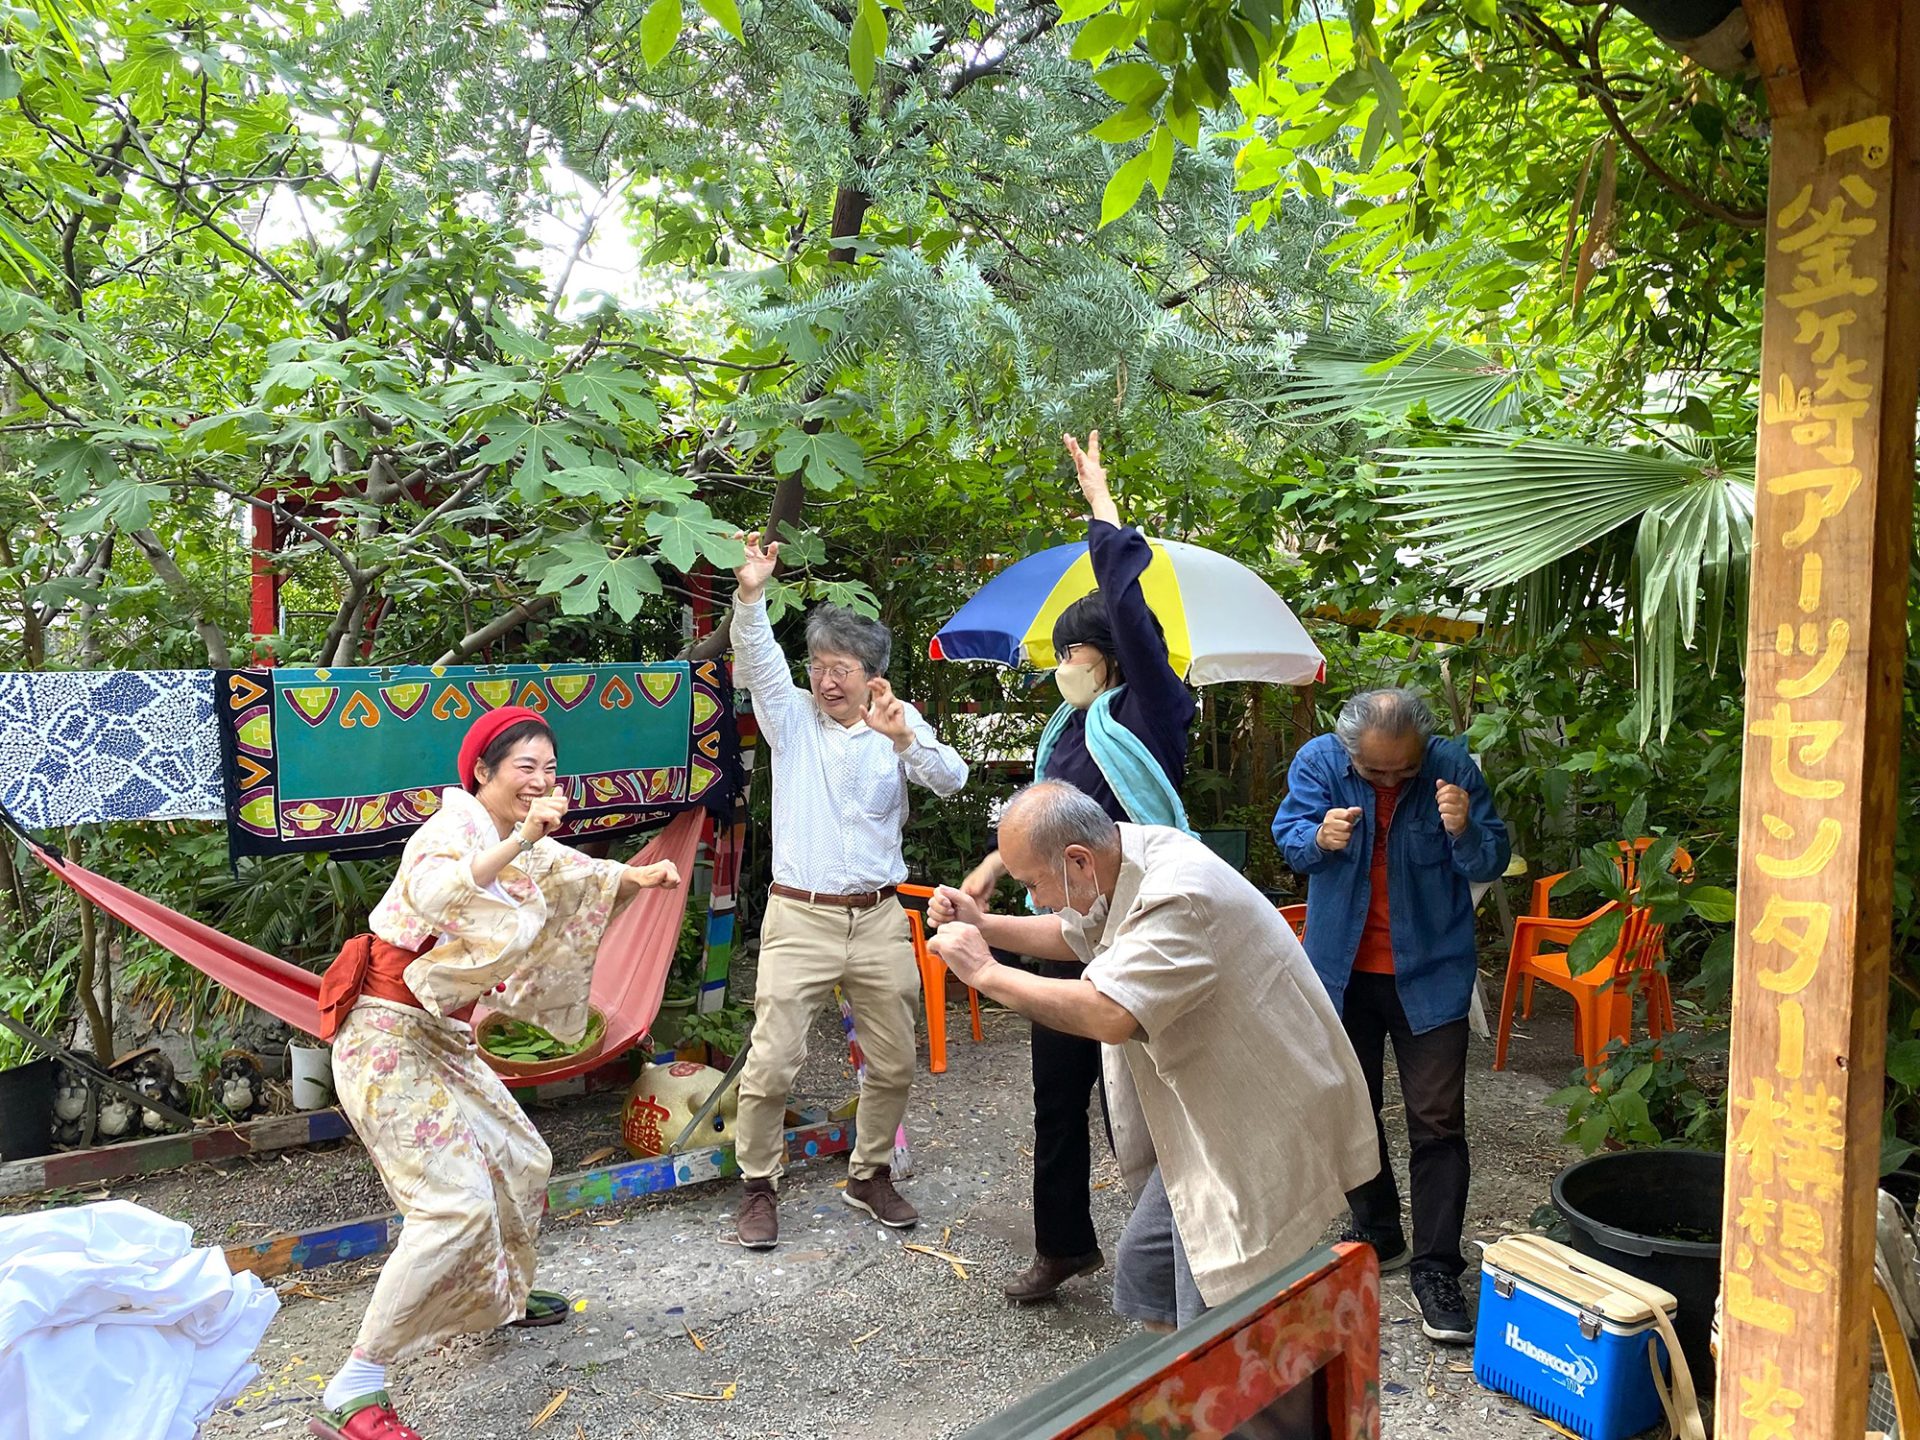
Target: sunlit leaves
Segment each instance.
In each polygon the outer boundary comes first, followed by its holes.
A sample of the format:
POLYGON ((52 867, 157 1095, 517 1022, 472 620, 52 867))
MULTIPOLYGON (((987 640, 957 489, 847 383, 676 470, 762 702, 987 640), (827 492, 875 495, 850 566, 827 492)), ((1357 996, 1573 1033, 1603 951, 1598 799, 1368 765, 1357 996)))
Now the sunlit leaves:
POLYGON ((583 407, 610 424, 634 423, 650 428, 659 426, 659 411, 652 397, 653 379, 647 372, 626 369, 609 363, 596 361, 559 378, 558 389, 567 403, 576 408, 583 407))
POLYGON ((655 68, 670 54, 679 40, 683 19, 681 0, 651 0, 640 24, 640 39, 643 59, 648 68, 655 68))
POLYGON ((647 515, 646 530, 658 540, 662 555, 676 569, 688 572, 701 557, 718 568, 730 569, 741 563, 746 551, 733 525, 715 517, 704 503, 688 500, 672 506, 655 509, 647 515))
POLYGON ((744 35, 737 0, 700 0, 702 9, 721 26, 724 31, 736 41, 744 42, 744 35))

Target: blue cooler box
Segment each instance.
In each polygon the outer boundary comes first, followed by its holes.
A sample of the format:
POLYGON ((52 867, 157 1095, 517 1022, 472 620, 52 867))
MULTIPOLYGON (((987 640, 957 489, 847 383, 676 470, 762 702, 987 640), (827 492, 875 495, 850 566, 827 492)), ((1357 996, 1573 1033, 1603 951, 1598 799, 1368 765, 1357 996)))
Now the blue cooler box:
MULTIPOLYGON (((1486 1248, 1481 1267, 1481 1289, 1474 1355, 1474 1375, 1481 1385, 1514 1398, 1586 1440, 1625 1440, 1661 1423, 1665 1418, 1649 1365, 1648 1347, 1653 1346, 1665 1370, 1667 1349, 1656 1333, 1651 1304, 1620 1285, 1645 1286, 1623 1273, 1543 1237, 1529 1236, 1524 1246, 1505 1239, 1486 1248)), ((1657 1291, 1670 1317, 1677 1304, 1671 1295, 1657 1291)))

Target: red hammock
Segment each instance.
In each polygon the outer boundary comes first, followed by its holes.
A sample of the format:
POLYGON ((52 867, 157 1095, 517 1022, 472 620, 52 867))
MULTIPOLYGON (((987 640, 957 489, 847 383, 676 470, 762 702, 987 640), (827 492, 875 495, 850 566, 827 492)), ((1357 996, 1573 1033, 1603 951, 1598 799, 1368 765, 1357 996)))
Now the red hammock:
MULTIPOLYGON (((603 935, 593 974, 590 1001, 605 1017, 605 1043, 577 1064, 532 1078, 506 1077, 507 1085, 546 1084, 592 1069, 623 1053, 645 1034, 658 1012, 684 916, 704 812, 694 808, 678 815, 641 851, 634 864, 671 860, 684 878, 680 888, 643 890, 617 914, 603 935)), ((48 851, 27 838, 28 845, 43 865, 90 902, 254 1005, 310 1035, 318 1036, 320 976, 237 940, 48 851)))

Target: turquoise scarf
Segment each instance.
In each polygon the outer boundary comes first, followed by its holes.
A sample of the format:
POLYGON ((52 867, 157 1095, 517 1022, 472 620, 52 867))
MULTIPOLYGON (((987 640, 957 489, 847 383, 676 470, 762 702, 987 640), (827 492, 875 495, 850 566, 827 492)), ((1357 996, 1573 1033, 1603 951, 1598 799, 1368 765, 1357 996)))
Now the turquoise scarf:
MULTIPOLYGON (((1124 686, 1101 693, 1087 709, 1086 736, 1089 753, 1133 823, 1164 825, 1192 834, 1179 793, 1143 742, 1110 714, 1114 700, 1124 686)), ((1035 778, 1045 778, 1049 756, 1076 707, 1063 703, 1048 722, 1036 749, 1035 778)))

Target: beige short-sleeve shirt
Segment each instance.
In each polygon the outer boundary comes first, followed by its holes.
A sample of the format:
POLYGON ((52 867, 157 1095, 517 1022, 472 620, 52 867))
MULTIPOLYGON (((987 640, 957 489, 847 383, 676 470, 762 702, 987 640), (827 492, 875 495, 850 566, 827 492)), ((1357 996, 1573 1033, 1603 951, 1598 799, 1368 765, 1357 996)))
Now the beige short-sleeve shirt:
POLYGON ((1144 1034, 1124 1045, 1103 1047, 1109 1104, 1121 1167, 1135 1195, 1158 1162, 1184 1248, 1204 1300, 1215 1306, 1301 1257, 1345 1205, 1345 1193, 1378 1173, 1374 1123, 1363 1074, 1342 1026, 1292 929, 1260 892, 1195 838, 1170 828, 1121 824, 1122 870, 1100 934, 1063 922, 1067 942, 1088 962, 1084 978, 1134 1017, 1144 1034))

